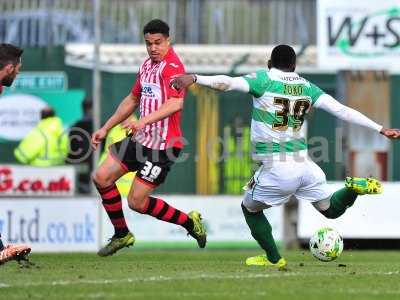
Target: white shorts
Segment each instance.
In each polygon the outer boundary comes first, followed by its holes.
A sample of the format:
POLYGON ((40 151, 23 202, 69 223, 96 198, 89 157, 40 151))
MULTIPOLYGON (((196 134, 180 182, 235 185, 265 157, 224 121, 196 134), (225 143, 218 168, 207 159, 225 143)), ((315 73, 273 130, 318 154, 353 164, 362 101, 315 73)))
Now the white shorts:
POLYGON ((314 202, 330 198, 332 193, 326 182, 326 177, 321 168, 308 158, 301 161, 296 161, 288 158, 284 161, 276 161, 268 163, 263 163, 254 175, 254 182, 248 189, 246 193, 244 203, 246 207, 250 205, 256 207, 257 202, 252 204, 248 202, 254 201, 261 202, 264 207, 281 205, 289 201, 292 196, 296 197, 299 200, 314 202))

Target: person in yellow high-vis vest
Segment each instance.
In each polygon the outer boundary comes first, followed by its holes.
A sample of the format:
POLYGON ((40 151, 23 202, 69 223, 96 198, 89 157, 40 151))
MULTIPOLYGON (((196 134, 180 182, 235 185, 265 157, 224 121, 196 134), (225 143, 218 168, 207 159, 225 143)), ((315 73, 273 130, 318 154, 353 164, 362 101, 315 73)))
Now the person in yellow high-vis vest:
POLYGON ((68 136, 64 131, 61 119, 55 115, 54 111, 51 107, 46 107, 41 112, 41 120, 34 129, 31 130, 14 151, 14 155, 18 162, 28 165, 40 167, 45 167, 63 165, 67 156, 69 148, 69 141, 68 136))
POLYGON ((224 187, 224 193, 229 194, 238 194, 242 193, 242 188, 246 182, 246 178, 251 176, 253 166, 250 157, 251 146, 250 145, 250 128, 248 127, 232 128, 236 131, 240 131, 240 139, 236 132, 231 133, 231 127, 225 127, 225 132, 229 133, 227 143, 227 150, 228 156, 225 161, 223 169, 224 179, 225 182, 224 187))
MULTIPOLYGON (((104 151, 101 155, 98 165, 100 165, 106 158, 109 151, 109 146, 126 138, 127 134, 127 130, 122 127, 122 124, 125 122, 136 120, 135 116, 132 116, 120 124, 117 125, 110 130, 106 138, 105 143, 104 151)), ((127 196, 132 185, 132 183, 136 173, 132 172, 128 172, 123 176, 116 181, 116 185, 121 196, 127 196)))

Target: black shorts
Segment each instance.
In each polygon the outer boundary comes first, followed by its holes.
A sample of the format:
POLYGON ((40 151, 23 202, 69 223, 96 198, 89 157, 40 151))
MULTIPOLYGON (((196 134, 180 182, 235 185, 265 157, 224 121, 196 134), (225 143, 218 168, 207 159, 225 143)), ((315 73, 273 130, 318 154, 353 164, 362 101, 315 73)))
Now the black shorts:
POLYGON ((159 150, 148 148, 133 140, 131 136, 130 136, 110 146, 110 153, 115 160, 119 162, 123 169, 127 171, 137 172, 136 175, 141 181, 151 186, 157 186, 164 182, 171 167, 180 154, 181 149, 177 148, 171 148, 164 150, 159 150))

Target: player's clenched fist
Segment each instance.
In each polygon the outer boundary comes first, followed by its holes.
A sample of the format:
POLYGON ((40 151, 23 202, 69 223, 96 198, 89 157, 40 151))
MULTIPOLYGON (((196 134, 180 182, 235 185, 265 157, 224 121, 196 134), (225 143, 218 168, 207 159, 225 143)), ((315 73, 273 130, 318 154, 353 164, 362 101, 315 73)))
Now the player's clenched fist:
POLYGON ((92 147, 96 150, 99 144, 106 138, 107 134, 107 130, 103 129, 105 128, 100 128, 100 129, 94 132, 91 139, 92 147))
POLYGON ((398 129, 389 129, 383 128, 380 133, 388 138, 392 139, 396 139, 400 138, 400 130, 398 129))
POLYGON ((121 124, 123 128, 129 131, 131 131, 132 134, 134 134, 139 131, 143 129, 146 125, 146 124, 143 120, 140 120, 136 121, 131 121, 125 122, 121 124))
POLYGON ((192 84, 196 82, 196 76, 193 74, 184 74, 186 75, 181 75, 174 78, 171 82, 171 86, 177 90, 179 91, 188 87, 192 84))

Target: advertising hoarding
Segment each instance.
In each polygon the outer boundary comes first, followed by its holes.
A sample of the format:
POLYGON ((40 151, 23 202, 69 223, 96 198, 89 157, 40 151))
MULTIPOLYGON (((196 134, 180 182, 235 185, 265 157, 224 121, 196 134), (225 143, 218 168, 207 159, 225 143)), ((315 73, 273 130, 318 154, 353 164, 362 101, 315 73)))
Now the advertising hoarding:
POLYGON ((75 169, 71 166, 47 167, 37 167, 1 164, 0 165, 0 197, 5 196, 72 196, 75 192, 75 169))
POLYGON ((0 199, 0 230, 4 243, 27 244, 31 246, 33 252, 92 252, 97 251, 99 244, 99 202, 94 199, 87 198, 75 199, 71 198, 65 199, 50 198, 48 199, 37 199, 25 198, 21 199, 9 198, 4 199, 0 199))
POLYGON ((371 0, 338 0, 334 1, 328 0, 318 0, 317 9, 317 31, 318 65, 320 68, 337 70, 346 69, 359 69, 380 70, 385 69, 400 72, 400 2, 397 0, 383 0, 379 1, 371 0))

